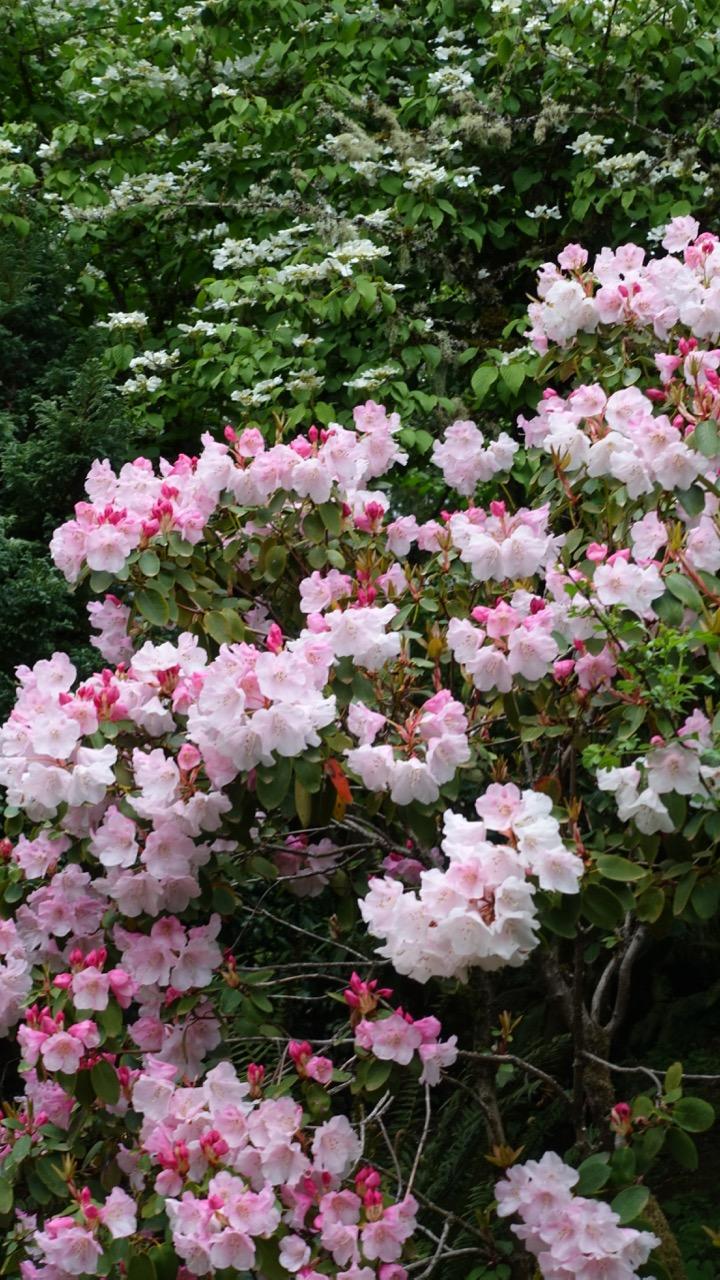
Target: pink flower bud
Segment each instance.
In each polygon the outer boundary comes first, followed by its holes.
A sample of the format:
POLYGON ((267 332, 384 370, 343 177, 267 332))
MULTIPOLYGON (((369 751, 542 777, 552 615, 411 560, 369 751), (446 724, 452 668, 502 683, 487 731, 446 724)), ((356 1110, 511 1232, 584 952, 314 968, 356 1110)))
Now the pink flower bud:
POLYGON ((189 743, 184 743, 179 752, 178 751, 177 762, 181 770, 186 773, 197 767, 201 763, 202 757, 200 752, 197 747, 189 743))
POLYGON ((267 649, 274 653, 280 652, 283 647, 283 634, 281 629, 277 623, 273 623, 270 628, 266 639, 267 649))
POLYGON ((562 681, 568 678, 572 673, 575 667, 575 661, 572 659, 562 659, 554 662, 553 667, 553 675, 556 680, 562 681))

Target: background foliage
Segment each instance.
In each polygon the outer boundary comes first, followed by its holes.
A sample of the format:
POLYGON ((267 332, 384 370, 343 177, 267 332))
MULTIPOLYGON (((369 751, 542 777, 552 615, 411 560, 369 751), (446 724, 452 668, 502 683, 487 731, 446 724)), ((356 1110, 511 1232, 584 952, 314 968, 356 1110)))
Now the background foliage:
MULTIPOLYGON (((705 226, 714 226, 720 200, 717 5, 626 1, 591 4, 529 0, 404 0, 402 4, 229 0, 192 4, 6 2, 0 56, 0 250, 0 600, 3 612, 1 696, 8 702, 13 667, 63 647, 86 665, 84 603, 70 596, 44 553, 49 532, 72 508, 92 458, 193 451, 201 431, 224 425, 348 421, 353 404, 371 394, 402 413, 412 465, 392 493, 396 508, 429 513, 440 490, 422 467, 436 435, 456 416, 506 425, 536 398, 536 358, 524 347, 521 329, 534 268, 571 239, 593 248, 630 240, 653 244, 653 228, 690 208, 705 226)), ((677 926, 648 959, 648 998, 628 1023, 626 1053, 665 1065, 681 1054, 688 1070, 711 1069, 719 1041, 717 929, 685 937, 677 926)), ((458 1091, 447 1102, 421 1186, 427 1195, 472 1216, 491 1178, 458 1091)), ((518 976, 513 1008, 525 1012, 516 1051, 554 1069, 568 1050, 525 975, 518 976)), ((516 1095, 518 1140, 532 1102, 532 1148, 563 1140, 564 1118, 540 1090, 508 1075, 507 1090, 516 1095)), ((713 1267, 690 1187, 679 1183, 672 1201, 691 1280, 706 1280, 713 1267)), ((708 1200, 701 1220, 718 1228, 717 1208, 708 1200)), ((260 963, 269 940, 259 928, 253 939, 260 963)))

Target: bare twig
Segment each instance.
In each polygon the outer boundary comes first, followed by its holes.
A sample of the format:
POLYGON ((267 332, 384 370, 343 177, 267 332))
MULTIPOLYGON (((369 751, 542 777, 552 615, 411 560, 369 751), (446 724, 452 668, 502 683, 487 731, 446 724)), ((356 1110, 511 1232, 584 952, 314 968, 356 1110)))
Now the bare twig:
POLYGON ((406 1191, 406 1195, 411 1192, 426 1143, 431 1121, 431 1102, 430 1087, 427 1083, 425 1086, 425 1118, 422 1132, 411 1171, 408 1181, 406 1191))
POLYGON ((570 1095, 554 1078, 533 1064, 529 1063, 513 1054, 482 1053, 471 1051, 460 1050, 457 1056, 489 1064, 506 1064, 511 1065, 540 1080, 567 1103, 570 1099, 570 1095))
MULTIPOLYGON (((662 1092, 661 1080, 667 1068, 655 1068, 640 1064, 633 1066, 621 1065, 610 1062, 583 1049, 583 1056, 612 1071, 625 1074, 644 1074, 653 1080, 657 1088, 658 1092, 662 1092)), ((683 1072, 683 1081, 699 1082, 714 1083, 720 1082, 720 1074, 709 1074, 687 1073, 683 1072)))
MULTIPOLYGON (((646 927, 642 924, 637 926, 636 930, 627 942, 619 964, 617 986, 614 1007, 611 1017, 605 1028, 611 1040, 617 1031, 625 1015, 630 994, 630 983, 633 965, 644 943, 647 933, 646 927)), ((629 921, 627 927, 628 933, 631 926, 629 921)))

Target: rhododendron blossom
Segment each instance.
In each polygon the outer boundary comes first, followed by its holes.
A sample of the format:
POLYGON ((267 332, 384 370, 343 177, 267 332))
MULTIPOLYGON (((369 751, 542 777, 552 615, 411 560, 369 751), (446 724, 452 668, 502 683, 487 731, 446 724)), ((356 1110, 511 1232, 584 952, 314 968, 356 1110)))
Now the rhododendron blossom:
POLYGON ((571 1193, 579 1174, 553 1153, 547 1152, 539 1162, 531 1160, 508 1170, 505 1179, 496 1185, 495 1192, 500 1216, 519 1215, 522 1223, 511 1228, 536 1258, 543 1280, 564 1280, 571 1275, 579 1280, 596 1280, 604 1275, 623 1280, 632 1280, 660 1240, 649 1232, 621 1226, 619 1217, 608 1205, 571 1193))

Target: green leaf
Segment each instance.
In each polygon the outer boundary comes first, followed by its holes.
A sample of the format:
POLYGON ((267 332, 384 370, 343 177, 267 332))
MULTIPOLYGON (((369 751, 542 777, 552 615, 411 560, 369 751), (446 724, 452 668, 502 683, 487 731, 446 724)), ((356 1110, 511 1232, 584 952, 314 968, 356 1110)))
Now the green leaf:
POLYGON ((643 892, 638 899, 636 910, 638 920, 644 923, 653 923, 658 920, 662 913, 665 905, 665 896, 662 890, 653 886, 643 892))
POLYGON ((228 644, 241 642, 245 637, 245 627, 238 613, 229 606, 220 610, 206 613, 204 617, 203 624, 205 630, 218 644, 228 644))
POLYGON ((577 923, 581 908, 580 894, 562 894, 558 903, 545 901, 540 904, 540 918, 543 926, 559 936, 566 938, 575 938, 577 931, 577 923))
POLYGON ((711 1104, 699 1098, 693 1097, 682 1097, 673 1108, 673 1118, 675 1122, 681 1129, 691 1132, 704 1132, 712 1126, 715 1120, 715 1111, 711 1104))
POLYGON ((596 865, 600 873, 604 878, 617 881, 628 882, 641 879, 647 874, 646 870, 624 857, 613 855, 599 854, 596 859, 596 865))
POLYGON ((664 1146, 668 1131, 666 1127, 656 1126, 647 1129, 633 1140, 633 1150, 636 1155, 638 1172, 644 1173, 649 1167, 653 1160, 664 1146))
POLYGON ((498 375, 498 371, 497 367, 488 365, 482 365, 473 374, 471 380, 472 389, 480 402, 484 399, 491 386, 497 381, 498 375))
POLYGON ((144 618, 156 626, 163 626, 167 624, 170 616, 168 602, 165 596, 154 590, 147 588, 136 593, 134 600, 137 608, 144 618))
POLYGON ((354 282, 354 286, 362 301, 364 308, 367 310, 371 309, 377 300, 378 292, 377 287, 372 281, 362 277, 357 277, 354 282))
POLYGON ((665 591, 662 596, 653 601, 653 609, 662 622, 668 627, 677 628, 682 624, 683 610, 681 602, 672 595, 670 591, 665 591))
POLYGON ((392 1070, 392 1062, 373 1059, 369 1065, 365 1074, 365 1087, 370 1093, 378 1090, 385 1084, 392 1070))
POLYGON ((693 1171, 697 1170, 699 1162, 698 1150, 694 1141, 687 1133, 680 1129, 669 1129, 666 1138, 666 1148, 678 1164, 683 1168, 693 1171))
POLYGON ((683 1068, 681 1062, 674 1062, 666 1071, 664 1079, 664 1092, 668 1093, 680 1088, 683 1076, 683 1068))
POLYGON ((276 545, 269 550, 264 561, 264 571, 263 575, 266 580, 272 583, 276 582, 283 576, 287 564, 288 554, 288 550, 285 546, 276 545))
MULTIPOLYGON (((278 1257, 279 1249, 279 1243, 276 1238, 266 1239, 256 1238, 254 1242, 256 1249, 256 1260, 257 1272, 261 1273, 267 1280, 288 1280, 288 1272, 280 1265, 278 1257)), ((127 1280, 136 1280, 129 1276, 127 1280)))
POLYGON ((500 377, 504 383, 513 394, 517 394, 526 378, 527 369, 524 364, 517 362, 517 363, 500 364, 500 377))
POLYGON ((695 887, 697 875, 696 869, 691 869, 688 873, 681 878, 676 888, 673 900, 673 915, 680 916, 684 911, 687 906, 695 887))
POLYGON ((720 454, 720 434, 718 430, 718 425, 715 421, 707 420, 698 423, 687 440, 688 444, 706 457, 711 458, 720 454))
POLYGON ((22 1162, 30 1152, 32 1147, 32 1139, 26 1134, 17 1139, 4 1162, 3 1168, 14 1167, 22 1162))
POLYGON ((262 773, 258 770, 256 785, 257 795, 261 805, 265 809, 277 808, 283 801, 288 792, 292 776, 292 764, 289 758, 280 757, 274 765, 263 769, 262 773))
POLYGON ((575 1188, 576 1193, 586 1196, 594 1194, 605 1186, 611 1175, 607 1152, 588 1157, 579 1167, 579 1180, 575 1188))
POLYGON ((303 828, 307 828, 311 825, 312 809, 312 798, 309 792, 305 788, 300 780, 296 775, 294 786, 294 793, 295 809, 299 820, 303 828))
POLYGON ((614 893, 604 885, 596 884, 589 884, 582 894, 584 913, 591 922, 599 927, 606 929, 614 929, 622 922, 625 913, 622 903, 614 893))
POLYGON ((705 503, 705 494, 702 488, 698 485, 693 485, 689 489, 676 491, 676 498, 684 508, 688 515, 693 516, 699 515, 703 511, 705 503))
POLYGON ((701 920, 711 920, 717 913, 720 902, 720 879, 715 878, 701 880, 692 891, 691 902, 693 908, 701 920))
POLYGON ((622 1225, 626 1225, 634 1221, 642 1211, 647 1203, 650 1193, 648 1188, 643 1186, 633 1186, 622 1191, 612 1201, 611 1208, 619 1217, 622 1225))
POLYGON ((158 1280, 175 1280, 180 1264, 171 1244, 166 1242, 153 1249, 149 1255, 151 1260, 158 1280))
POLYGON ((337 537, 341 531, 341 509, 334 503, 328 502, 321 504, 318 508, 318 512, 325 527, 332 536, 337 537))
POLYGON ((12 1209, 14 1196, 13 1187, 6 1179, 0 1177, 0 1214, 6 1214, 12 1209))
POLYGON ((46 1157, 37 1161, 35 1165, 35 1172, 51 1193, 58 1198, 67 1198, 68 1190, 66 1182, 63 1178, 60 1170, 51 1157, 46 1157))
POLYGON ((156 1273, 154 1264, 149 1254, 134 1253, 129 1260, 127 1268, 127 1280, 156 1280, 156 1273))
POLYGON ((137 562, 138 566, 143 574, 147 577, 153 577, 160 571, 160 561, 155 551, 148 549, 142 552, 137 562))
POLYGON ((631 1147, 627 1146, 618 1148, 613 1152, 610 1161, 614 1184, 622 1186, 633 1182, 636 1175, 636 1161, 635 1150, 631 1147))
POLYGON ((693 583, 684 575, 680 573, 671 573, 665 577, 665 586, 676 598, 688 607, 699 613, 703 613, 703 603, 701 595, 693 583))
POLYGON ((116 1071, 107 1060, 101 1059, 91 1068, 90 1075, 91 1083, 97 1097, 108 1104, 114 1105, 118 1102, 120 1095, 120 1085, 116 1071))

